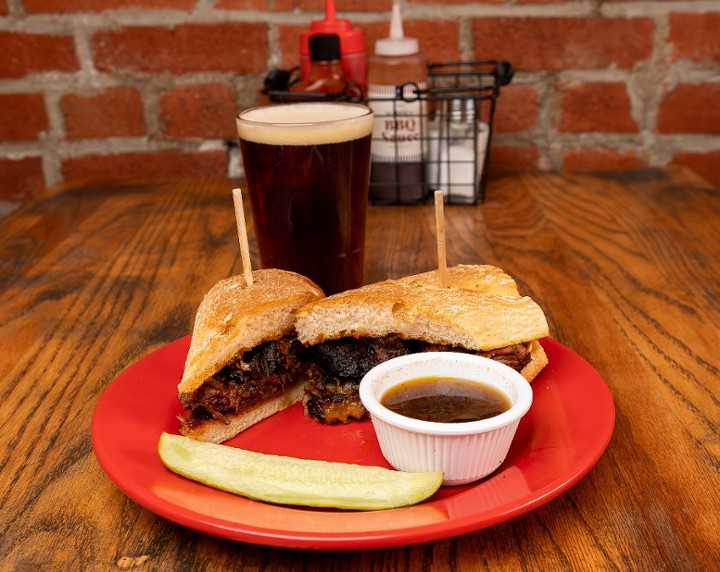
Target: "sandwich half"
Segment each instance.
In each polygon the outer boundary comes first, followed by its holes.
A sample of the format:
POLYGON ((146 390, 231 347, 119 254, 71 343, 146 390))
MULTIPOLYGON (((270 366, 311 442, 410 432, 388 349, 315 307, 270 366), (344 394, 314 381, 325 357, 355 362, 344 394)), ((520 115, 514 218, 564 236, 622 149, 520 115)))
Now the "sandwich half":
POLYGON ((448 287, 441 288, 437 271, 371 284, 312 302, 298 310, 296 328, 299 340, 307 347, 309 357, 317 367, 305 388, 303 400, 306 415, 322 423, 342 423, 363 418, 366 414, 358 395, 359 382, 367 371, 381 362, 405 354, 430 351, 454 351, 478 354, 501 362, 519 371, 530 383, 547 363, 547 357, 537 339, 548 335, 548 325, 542 309, 531 299, 520 295, 513 279, 499 268, 485 265, 461 265, 448 269, 448 287))
POLYGON ((296 311, 305 304, 323 297, 323 292, 315 283, 296 273, 274 269, 253 271, 253 284, 248 287, 243 276, 234 276, 219 282, 207 293, 198 308, 190 346, 177 394, 184 410, 180 431, 183 435, 200 440, 219 443, 231 438, 257 422, 297 402, 302 398, 307 366, 302 355, 303 349, 295 334, 296 311))

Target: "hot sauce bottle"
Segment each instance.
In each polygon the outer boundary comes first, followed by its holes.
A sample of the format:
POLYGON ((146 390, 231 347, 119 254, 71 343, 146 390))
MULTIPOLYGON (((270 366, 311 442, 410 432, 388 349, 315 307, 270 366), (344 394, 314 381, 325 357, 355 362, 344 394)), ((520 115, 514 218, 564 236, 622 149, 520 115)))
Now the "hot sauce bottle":
POLYGON ((310 71, 311 66, 310 49, 310 37, 316 34, 335 34, 339 37, 340 45, 340 62, 343 70, 343 74, 346 81, 355 83, 365 89, 367 81, 367 59, 365 50, 364 31, 358 28, 354 28, 348 19, 337 19, 336 14, 334 0, 325 0, 325 19, 311 22, 309 31, 302 33, 300 37, 300 73, 301 79, 305 79, 310 71))
POLYGON ((291 87, 290 91, 308 93, 342 94, 347 86, 340 60, 340 46, 339 37, 335 34, 316 34, 309 37, 309 41, 311 65, 305 77, 291 87))

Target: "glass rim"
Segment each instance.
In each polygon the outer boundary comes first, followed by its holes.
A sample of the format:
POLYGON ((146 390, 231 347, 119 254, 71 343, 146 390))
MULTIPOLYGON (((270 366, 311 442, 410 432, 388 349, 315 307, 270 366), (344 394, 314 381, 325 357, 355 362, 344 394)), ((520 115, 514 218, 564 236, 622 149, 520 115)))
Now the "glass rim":
POLYGON ((373 110, 368 106, 363 104, 350 102, 335 101, 313 102, 297 102, 256 106, 244 110, 236 115, 236 121, 252 125, 263 126, 275 125, 284 127, 301 126, 318 126, 356 121, 373 115, 373 110), (261 120, 254 118, 247 118, 246 116, 255 112, 280 108, 287 109, 296 109, 301 107, 306 108, 331 107, 336 108, 340 107, 351 108, 362 110, 362 112, 355 115, 351 115, 344 117, 337 117, 328 119, 324 118, 317 120, 308 119, 302 120, 285 120, 281 119, 261 120))

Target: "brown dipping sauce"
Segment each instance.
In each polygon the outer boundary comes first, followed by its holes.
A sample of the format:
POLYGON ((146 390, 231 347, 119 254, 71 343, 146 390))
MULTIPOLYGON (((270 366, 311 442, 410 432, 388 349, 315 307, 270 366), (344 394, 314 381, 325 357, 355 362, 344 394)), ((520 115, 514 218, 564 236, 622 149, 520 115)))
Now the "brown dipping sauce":
POLYGON ((389 389, 380 400, 383 406, 399 414, 420 420, 444 423, 459 423, 475 421, 496 416, 510 409, 511 405, 509 398, 501 391, 490 385, 469 380, 442 376, 428 376, 408 380, 389 389))

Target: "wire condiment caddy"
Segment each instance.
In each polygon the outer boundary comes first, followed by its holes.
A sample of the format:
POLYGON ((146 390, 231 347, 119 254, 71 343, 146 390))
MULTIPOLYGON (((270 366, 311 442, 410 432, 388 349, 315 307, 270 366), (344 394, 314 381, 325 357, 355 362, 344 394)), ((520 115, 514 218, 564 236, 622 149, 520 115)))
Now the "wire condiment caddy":
POLYGON ((328 94, 294 92, 288 89, 292 82, 288 74, 288 86, 267 80, 263 92, 272 102, 283 103, 303 100, 364 102, 371 106, 376 100, 392 104, 382 106, 385 110, 380 117, 388 128, 381 133, 373 131, 373 144, 392 142, 394 136, 404 131, 399 127, 409 121, 415 122, 421 157, 408 162, 396 151, 395 160, 381 164, 374 160, 369 192, 370 201, 375 204, 425 204, 436 190, 443 190, 446 204, 477 204, 484 200, 488 178, 488 172, 496 104, 502 87, 510 83, 514 74, 511 64, 505 61, 488 60, 428 63, 428 79, 426 88, 412 82, 396 85, 394 96, 386 98, 366 98, 358 84, 348 84, 342 93, 328 94), (419 106, 410 106, 406 104, 418 102, 419 106), (409 107, 417 111, 408 114, 409 107))

